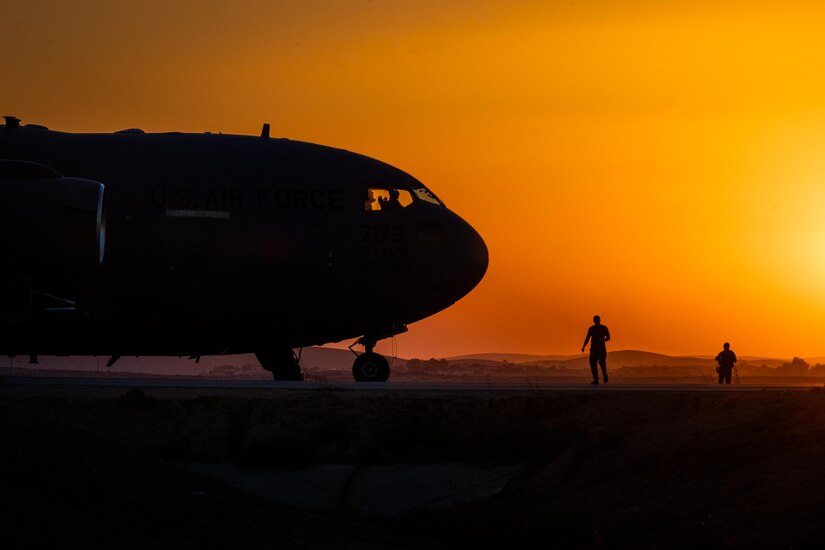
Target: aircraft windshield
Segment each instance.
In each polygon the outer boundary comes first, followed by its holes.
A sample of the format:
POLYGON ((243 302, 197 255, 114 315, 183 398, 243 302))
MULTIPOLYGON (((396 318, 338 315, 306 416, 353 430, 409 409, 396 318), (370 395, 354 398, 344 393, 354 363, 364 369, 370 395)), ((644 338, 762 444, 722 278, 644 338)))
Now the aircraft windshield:
POLYGON ((392 187, 370 187, 367 191, 367 196, 365 202, 365 210, 372 211, 398 209, 404 208, 410 205, 414 200, 411 192, 405 189, 399 189, 392 187))
POLYGON ((443 203, 430 191, 423 187, 413 189, 413 192, 417 198, 437 205, 443 206, 443 203))
POLYGON ((434 194, 424 187, 418 187, 411 190, 389 186, 372 186, 367 189, 367 193, 365 201, 365 211, 371 211, 388 210, 405 208, 417 201, 423 201, 442 206, 444 205, 434 194))

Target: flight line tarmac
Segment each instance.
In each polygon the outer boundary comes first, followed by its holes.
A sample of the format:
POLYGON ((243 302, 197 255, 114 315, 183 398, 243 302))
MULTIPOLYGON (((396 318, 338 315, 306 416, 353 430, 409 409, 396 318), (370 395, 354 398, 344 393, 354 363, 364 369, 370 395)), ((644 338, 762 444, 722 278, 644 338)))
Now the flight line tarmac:
POLYGON ((223 548, 237 544, 242 532, 245 548, 292 547, 295 540, 310 541, 306 548, 542 548, 548 545, 567 548, 814 547, 825 537, 825 475, 823 426, 825 391, 821 385, 622 384, 620 380, 596 387, 587 384, 391 382, 384 384, 321 381, 291 382, 181 378, 34 374, 0 372, 0 463, 8 509, 1 514, 18 547, 38 537, 51 545, 109 548, 117 533, 128 532, 134 549, 170 540, 166 547, 223 548), (44 530, 42 517, 49 517, 51 529, 44 530))
POLYGON ((714 392, 797 391, 823 387, 818 383, 806 383, 775 385, 745 384, 726 385, 710 384, 630 384, 621 382, 594 386, 590 384, 550 383, 543 382, 537 383, 432 382, 399 381, 382 383, 309 381, 297 382, 292 381, 244 380, 145 377, 126 377, 110 378, 96 377, 20 376, 0 376, 0 386, 8 386, 112 388, 137 388, 212 390, 252 390, 281 392, 310 391, 393 392, 433 392, 437 393, 468 392, 476 393, 491 392, 531 392, 576 393, 633 392, 714 392))

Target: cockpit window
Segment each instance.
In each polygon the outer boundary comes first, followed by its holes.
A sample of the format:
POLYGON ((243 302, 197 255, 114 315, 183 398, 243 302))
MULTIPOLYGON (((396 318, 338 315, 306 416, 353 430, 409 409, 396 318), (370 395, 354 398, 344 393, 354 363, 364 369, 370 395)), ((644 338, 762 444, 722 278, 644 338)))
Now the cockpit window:
POLYGON ((427 189, 423 187, 413 189, 413 192, 417 198, 436 205, 443 206, 443 204, 432 192, 427 189))
POLYGON ((414 200, 411 192, 405 189, 400 189, 392 187, 370 187, 367 191, 367 196, 365 202, 365 210, 370 211, 387 210, 404 208, 410 205, 414 200))

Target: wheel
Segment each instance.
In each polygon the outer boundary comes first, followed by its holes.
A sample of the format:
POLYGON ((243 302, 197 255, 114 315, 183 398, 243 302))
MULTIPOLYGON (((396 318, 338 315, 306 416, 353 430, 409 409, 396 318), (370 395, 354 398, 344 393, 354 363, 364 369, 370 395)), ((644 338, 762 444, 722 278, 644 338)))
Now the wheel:
POLYGON ((390 374, 390 368, 387 359, 377 353, 367 352, 357 357, 353 364, 353 376, 356 381, 362 382, 386 382, 390 374))
POLYGON ((303 374, 300 369, 300 365, 290 349, 283 350, 270 350, 259 352, 255 354, 261 365, 264 369, 271 372, 275 381, 300 381, 304 379, 303 374))

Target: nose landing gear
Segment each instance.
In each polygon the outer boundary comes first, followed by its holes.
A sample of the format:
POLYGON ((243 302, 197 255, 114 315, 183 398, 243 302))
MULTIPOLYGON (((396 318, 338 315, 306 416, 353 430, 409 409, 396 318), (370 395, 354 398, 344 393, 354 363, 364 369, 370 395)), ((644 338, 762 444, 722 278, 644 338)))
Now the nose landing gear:
POLYGON ((264 369, 271 372, 275 381, 301 381, 305 379, 300 367, 300 358, 295 356, 294 352, 289 348, 260 351, 255 353, 256 357, 261 365, 264 369))
POLYGON ((372 352, 365 352, 357 357, 353 364, 352 370, 354 379, 360 382, 386 382, 390 374, 390 368, 389 363, 386 358, 379 354, 372 352))
POLYGON ((352 371, 354 379, 359 382, 385 382, 389 379, 390 373, 390 365, 386 358, 379 354, 374 352, 375 346, 379 340, 385 339, 407 331, 406 325, 400 325, 377 335, 366 335, 360 338, 352 345, 348 348, 357 356, 353 364, 352 371), (359 355, 352 348, 359 344, 364 346, 365 352, 359 355))

